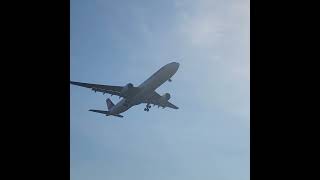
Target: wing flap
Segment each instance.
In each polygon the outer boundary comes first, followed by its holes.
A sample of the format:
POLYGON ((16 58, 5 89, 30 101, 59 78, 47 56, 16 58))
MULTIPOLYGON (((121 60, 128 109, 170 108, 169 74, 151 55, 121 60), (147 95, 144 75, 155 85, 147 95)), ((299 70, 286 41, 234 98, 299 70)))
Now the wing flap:
POLYGON ((70 81, 70 85, 71 84, 87 88, 89 88, 96 92, 96 91, 104 93, 107 93, 113 95, 121 96, 121 91, 123 87, 119 86, 114 86, 104 85, 96 84, 86 83, 70 81))
POLYGON ((107 93, 113 95, 115 95, 121 97, 125 97, 133 95, 131 94, 136 94, 139 90, 139 88, 137 87, 133 87, 130 93, 130 94, 125 95, 125 96, 121 94, 121 92, 123 88, 122 86, 118 86, 102 85, 98 84, 84 83, 80 82, 70 81, 70 84, 79 86, 87 88, 89 88, 94 91, 97 92, 107 93))

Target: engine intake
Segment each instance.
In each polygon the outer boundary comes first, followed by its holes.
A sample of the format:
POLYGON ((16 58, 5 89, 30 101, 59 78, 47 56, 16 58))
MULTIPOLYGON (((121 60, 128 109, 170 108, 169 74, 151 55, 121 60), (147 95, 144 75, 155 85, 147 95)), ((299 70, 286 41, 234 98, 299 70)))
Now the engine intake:
POLYGON ((132 83, 129 83, 125 86, 124 87, 121 91, 120 94, 125 97, 125 96, 129 94, 132 88, 134 87, 132 83))
POLYGON ((163 96, 162 94, 161 101, 168 101, 171 97, 172 96, 168 93, 165 93, 163 96))

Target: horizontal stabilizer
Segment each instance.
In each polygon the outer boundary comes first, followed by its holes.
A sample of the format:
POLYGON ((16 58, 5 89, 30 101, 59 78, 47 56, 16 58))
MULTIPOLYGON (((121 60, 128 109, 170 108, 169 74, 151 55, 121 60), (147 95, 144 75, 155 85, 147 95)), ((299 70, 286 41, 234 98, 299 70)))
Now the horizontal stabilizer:
POLYGON ((109 115, 109 111, 97 110, 92 109, 88 110, 90 111, 103 114, 109 115))
POLYGON ((112 115, 111 116, 121 117, 121 118, 124 116, 117 114, 110 114, 110 112, 108 111, 98 110, 90 109, 89 111, 95 112, 98 113, 104 114, 108 116, 112 115))

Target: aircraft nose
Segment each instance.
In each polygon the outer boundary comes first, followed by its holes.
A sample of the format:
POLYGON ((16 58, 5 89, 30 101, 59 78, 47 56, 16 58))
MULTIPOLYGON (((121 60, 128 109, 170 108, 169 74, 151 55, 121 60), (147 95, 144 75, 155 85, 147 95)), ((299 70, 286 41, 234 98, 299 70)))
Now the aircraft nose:
POLYGON ((172 61, 171 66, 175 68, 173 69, 178 69, 180 64, 177 62, 173 62, 172 61))
POLYGON ((170 71, 174 74, 176 73, 178 69, 180 64, 176 62, 171 62, 173 63, 170 63, 169 67, 170 71))
POLYGON ((176 62, 172 62, 168 64, 163 67, 164 68, 169 72, 170 72, 170 74, 174 73, 173 74, 178 70, 180 64, 176 62))

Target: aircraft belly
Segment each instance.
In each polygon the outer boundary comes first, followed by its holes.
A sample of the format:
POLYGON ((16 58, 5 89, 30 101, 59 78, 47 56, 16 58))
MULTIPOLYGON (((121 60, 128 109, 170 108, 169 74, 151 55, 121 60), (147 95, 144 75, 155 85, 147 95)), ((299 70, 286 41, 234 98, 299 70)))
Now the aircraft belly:
POLYGON ((142 103, 145 98, 149 96, 149 94, 153 92, 166 81, 170 78, 164 75, 166 74, 160 74, 157 76, 155 76, 151 78, 150 79, 139 86, 142 90, 135 96, 130 99, 130 102, 134 105, 142 103))
POLYGON ((113 109, 111 113, 114 114, 119 114, 126 111, 130 108, 130 106, 128 107, 122 105, 120 106, 119 106, 113 109))
POLYGON ((121 101, 114 106, 111 112, 113 114, 119 114, 126 111, 127 110, 131 107, 130 105, 128 106, 123 105, 126 103, 126 99, 122 99, 121 101))
POLYGON ((143 87, 144 91, 144 93, 148 92, 152 92, 153 91, 163 84, 168 78, 169 80, 169 76, 167 79, 167 77, 163 77, 163 75, 161 76, 157 76, 150 79, 141 85, 143 87))

